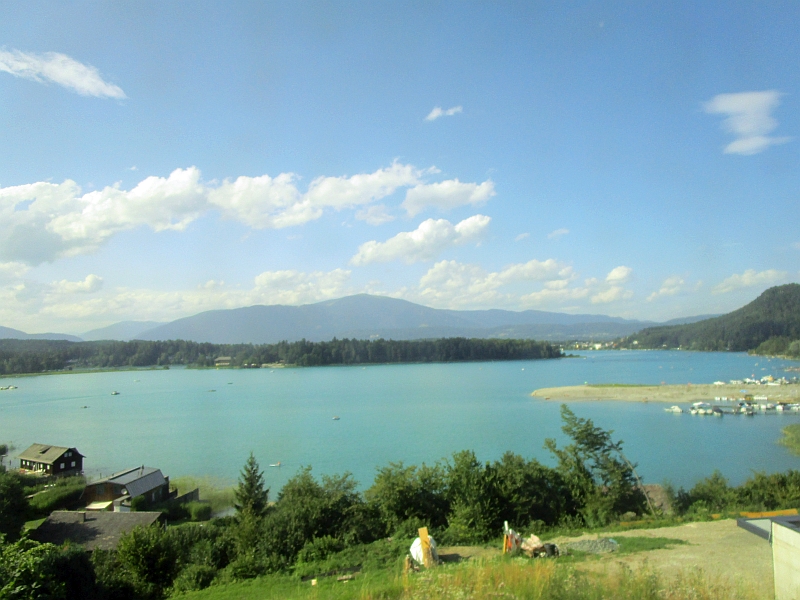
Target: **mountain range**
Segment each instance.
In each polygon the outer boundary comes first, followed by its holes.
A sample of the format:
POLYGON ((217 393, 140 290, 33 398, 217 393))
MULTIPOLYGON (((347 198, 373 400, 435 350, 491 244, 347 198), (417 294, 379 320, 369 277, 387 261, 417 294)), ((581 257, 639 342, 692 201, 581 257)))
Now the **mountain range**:
MULTIPOLYGON (((276 305, 209 311, 166 323, 147 321, 125 321, 84 333, 80 337, 63 334, 29 334, 0 326, 0 338, 33 339, 67 339, 71 341, 116 340, 126 341, 131 339, 154 340, 182 339, 199 342, 223 343, 275 343, 285 340, 327 341, 335 337, 363 339, 378 338, 404 340, 447 337, 508 338, 551 340, 608 340, 625 336, 658 323, 591 314, 571 314, 541 311, 476 310, 464 311, 432 308, 394 298, 359 294, 338 299, 298 306, 276 305)), ((691 322, 708 318, 708 315, 670 321, 661 325, 691 322)))

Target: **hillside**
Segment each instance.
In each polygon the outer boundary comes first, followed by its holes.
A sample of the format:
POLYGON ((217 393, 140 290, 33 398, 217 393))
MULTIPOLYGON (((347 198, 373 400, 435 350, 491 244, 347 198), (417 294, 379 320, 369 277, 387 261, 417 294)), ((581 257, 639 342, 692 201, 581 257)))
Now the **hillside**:
POLYGON ((670 326, 648 327, 622 341, 623 346, 643 348, 678 348, 690 350, 719 350, 742 351, 753 350, 766 341, 775 338, 790 340, 800 340, 800 284, 788 284, 768 289, 752 302, 737 310, 725 315, 689 324, 670 326))
POLYGON ((577 315, 531 310, 517 312, 504 310, 463 311, 435 309, 398 299, 360 294, 334 300, 299 306, 273 305, 209 311, 174 321, 139 333, 135 338, 146 340, 179 339, 220 344, 235 343, 276 343, 283 340, 323 341, 336 338, 374 339, 379 337, 399 340, 430 339, 442 337, 568 339, 582 338, 611 339, 632 333, 648 323, 600 315, 577 315))
POLYGON ((75 342, 83 341, 81 338, 73 335, 56 333, 29 334, 22 331, 11 328, 0 326, 0 339, 33 340, 65 340, 75 342))

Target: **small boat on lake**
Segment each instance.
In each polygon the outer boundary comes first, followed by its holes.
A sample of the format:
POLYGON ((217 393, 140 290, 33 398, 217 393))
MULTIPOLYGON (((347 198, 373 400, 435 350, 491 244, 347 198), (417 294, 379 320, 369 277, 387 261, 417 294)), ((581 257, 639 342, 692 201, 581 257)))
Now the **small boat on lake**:
POLYGON ((679 407, 677 405, 673 405, 673 406, 663 409, 667 412, 679 414, 677 413, 683 413, 683 410, 679 407))
POLYGON ((339 416, 335 416, 331 419, 336 421, 340 420, 340 417, 339 416))
POLYGON ((112 391, 111 394, 111 395, 116 396, 116 395, 120 395, 120 392, 116 391, 112 391))
POLYGON ((279 462, 272 464, 269 465, 269 467, 281 467, 281 463, 279 460, 279 462))

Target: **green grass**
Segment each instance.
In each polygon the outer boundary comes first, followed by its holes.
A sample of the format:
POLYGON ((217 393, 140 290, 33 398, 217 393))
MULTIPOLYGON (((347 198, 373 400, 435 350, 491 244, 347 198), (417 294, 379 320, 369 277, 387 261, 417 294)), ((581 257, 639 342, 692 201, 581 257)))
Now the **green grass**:
POLYGON ((777 441, 778 443, 786 447, 792 454, 800 456, 800 424, 793 424, 782 428, 783 437, 777 441))
POLYGON ((627 536, 619 536, 613 539, 619 544, 619 553, 625 554, 662 549, 667 549, 677 545, 683 545, 687 543, 685 540, 661 537, 627 536))
POLYGON ((233 507, 234 503, 234 489, 233 485, 224 480, 207 476, 202 477, 186 476, 171 479, 171 484, 177 487, 179 494, 185 493, 199 487, 200 495, 200 499, 210 503, 213 514, 218 514, 233 507))
POLYGON ((440 566, 432 570, 404 575, 397 569, 357 575, 355 580, 344 583, 332 578, 319 579, 317 585, 287 576, 267 576, 235 584, 221 585, 175 597, 187 600, 248 600, 276 598, 289 600, 322 599, 344 600, 411 599, 463 599, 486 600, 500 598, 524 598, 534 600, 597 600, 615 598, 638 600, 660 600, 667 597, 673 600, 748 600, 755 597, 751 592, 708 577, 700 571, 689 571, 669 581, 647 567, 634 571, 610 564, 601 572, 585 572, 558 559, 501 558, 440 566))

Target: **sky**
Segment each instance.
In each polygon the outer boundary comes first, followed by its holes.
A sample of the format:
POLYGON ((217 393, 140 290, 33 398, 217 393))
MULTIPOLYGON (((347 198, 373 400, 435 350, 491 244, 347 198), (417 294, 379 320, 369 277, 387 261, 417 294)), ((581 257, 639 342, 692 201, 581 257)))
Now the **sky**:
POLYGON ((203 2, 44 2, 0 4, 0 325, 30 332, 79 333, 126 320, 169 321, 207 310, 265 304, 307 304, 362 292, 395 297, 437 308, 536 310, 599 314, 654 321, 735 310, 774 285, 800 281, 799 163, 800 4, 793 2, 203 2))

